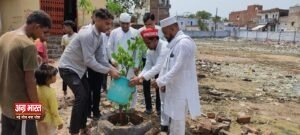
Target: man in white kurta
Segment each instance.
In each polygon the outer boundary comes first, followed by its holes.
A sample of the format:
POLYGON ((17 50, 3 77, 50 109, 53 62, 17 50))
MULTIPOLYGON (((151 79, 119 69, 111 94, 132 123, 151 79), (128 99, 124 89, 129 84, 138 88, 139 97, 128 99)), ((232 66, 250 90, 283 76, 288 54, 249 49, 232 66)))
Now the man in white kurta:
MULTIPOLYGON (((128 50, 128 47, 127 40, 135 40, 138 35, 138 30, 134 29, 135 28, 130 27, 131 17, 128 13, 122 13, 120 16, 120 24, 121 26, 111 31, 111 33, 108 42, 108 46, 110 47, 111 51, 111 53, 116 53, 118 49, 118 46, 122 46, 125 50, 128 50)), ((133 97, 132 102, 130 107, 131 109, 135 108, 137 100, 137 92, 135 91, 133 95, 133 97)), ((131 67, 128 72, 127 78, 130 79, 135 76, 133 67, 132 69, 131 67)), ((135 61, 135 66, 137 69, 139 65, 139 61, 137 56, 138 52, 135 52, 136 56, 133 56, 135 61)), ((113 59, 112 58, 112 62, 115 66, 116 61, 113 59)))
POLYGON ((170 53, 168 53, 167 58, 162 69, 159 76, 156 80, 158 87, 166 87, 166 91, 164 108, 164 112, 171 118, 170 129, 170 135, 185 135, 185 118, 188 111, 193 119, 200 115, 200 99, 198 90, 198 86, 195 60, 197 48, 195 42, 188 36, 183 33, 179 28, 177 22, 176 17, 170 17, 161 21, 162 30, 165 36, 169 43, 167 47, 170 48, 170 53))
MULTIPOLYGON (((167 47, 167 42, 160 39, 158 35, 158 30, 153 28, 147 28, 141 32, 141 36, 142 36, 145 43, 148 48, 146 56, 147 56, 146 62, 145 66, 140 74, 136 77, 132 79, 131 78, 130 84, 132 85, 136 85, 143 81, 144 80, 149 81, 153 78, 159 74, 166 59, 168 52, 169 54, 169 50, 167 47)), ((163 131, 167 131, 169 123, 169 118, 164 112, 163 103, 165 95, 165 93, 164 92, 160 92, 159 89, 156 89, 156 97, 161 99, 158 104, 159 104, 160 109, 161 113, 161 130, 163 131)))

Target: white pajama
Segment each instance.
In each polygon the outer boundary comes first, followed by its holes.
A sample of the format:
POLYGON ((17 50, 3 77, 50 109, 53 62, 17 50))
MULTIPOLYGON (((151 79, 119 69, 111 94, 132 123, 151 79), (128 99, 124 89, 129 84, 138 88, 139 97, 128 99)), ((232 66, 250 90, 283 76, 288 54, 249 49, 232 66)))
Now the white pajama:
POLYGON ((160 95, 161 105, 161 119, 160 117, 161 121, 161 125, 164 126, 169 126, 170 120, 169 116, 167 116, 164 112, 164 107, 165 93, 164 93, 160 91, 160 95))

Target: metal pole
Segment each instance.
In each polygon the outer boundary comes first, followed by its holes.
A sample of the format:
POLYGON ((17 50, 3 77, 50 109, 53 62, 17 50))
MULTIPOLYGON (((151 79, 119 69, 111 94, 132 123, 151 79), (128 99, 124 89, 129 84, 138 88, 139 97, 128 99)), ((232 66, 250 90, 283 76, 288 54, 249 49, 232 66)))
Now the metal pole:
POLYGON ((255 41, 257 41, 257 37, 258 31, 256 31, 256 36, 255 41))
POLYGON ((268 41, 268 37, 269 31, 267 28, 267 34, 266 41, 268 41))
POLYGON ((296 42, 296 33, 297 35, 296 30, 295 28, 294 37, 293 43, 295 44, 296 42))
POLYGON ((216 34, 217 24, 217 20, 218 8, 216 8, 215 21, 215 25, 214 36, 216 39, 216 34))
POLYGON ((280 44, 280 40, 281 34, 282 31, 280 29, 279 35, 278 44, 280 44))

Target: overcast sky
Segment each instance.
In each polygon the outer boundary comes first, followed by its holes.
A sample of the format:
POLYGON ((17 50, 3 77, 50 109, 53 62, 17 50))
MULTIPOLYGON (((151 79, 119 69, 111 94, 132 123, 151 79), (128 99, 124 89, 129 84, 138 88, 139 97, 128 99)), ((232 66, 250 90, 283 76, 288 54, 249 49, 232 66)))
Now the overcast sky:
POLYGON ((218 9, 218 15, 222 17, 226 17, 228 18, 230 12, 233 11, 245 10, 248 4, 249 5, 258 4, 263 5, 263 9, 267 9, 274 8, 279 7, 277 8, 287 9, 291 6, 293 6, 297 4, 300 4, 300 0, 170 0, 171 6, 170 12, 172 16, 177 14, 178 15, 183 15, 187 13, 188 12, 194 13, 197 11, 201 10, 205 10, 215 15, 216 9, 217 7, 218 9))

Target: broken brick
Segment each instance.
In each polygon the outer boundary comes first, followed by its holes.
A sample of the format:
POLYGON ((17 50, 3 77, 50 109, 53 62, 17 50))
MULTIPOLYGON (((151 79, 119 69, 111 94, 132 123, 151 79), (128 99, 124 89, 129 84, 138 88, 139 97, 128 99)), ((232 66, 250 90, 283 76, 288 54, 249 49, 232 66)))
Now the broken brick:
POLYGON ((210 113, 207 113, 207 117, 210 119, 215 119, 216 115, 216 114, 212 112, 208 112, 210 113))
POLYGON ((250 123, 251 117, 249 116, 244 115, 246 116, 243 115, 239 115, 237 118, 237 122, 241 124, 246 124, 250 123))
POLYGON ((198 126, 198 132, 197 130, 198 133, 207 135, 211 134, 212 129, 212 125, 209 123, 200 123, 198 126))
POLYGON ((219 116, 221 115, 217 116, 216 120, 218 121, 216 122, 220 122, 227 121, 231 123, 231 122, 232 121, 224 116, 219 116))
POLYGON ((152 129, 146 132, 145 135, 156 135, 160 133, 160 130, 156 128, 152 128, 152 129))
POLYGON ((221 132, 218 133, 218 135, 233 135, 231 133, 223 129, 219 131, 221 132))
POLYGON ((243 131, 246 131, 244 132, 249 133, 258 134, 259 132, 256 128, 252 127, 249 125, 243 125, 242 127, 243 131))

